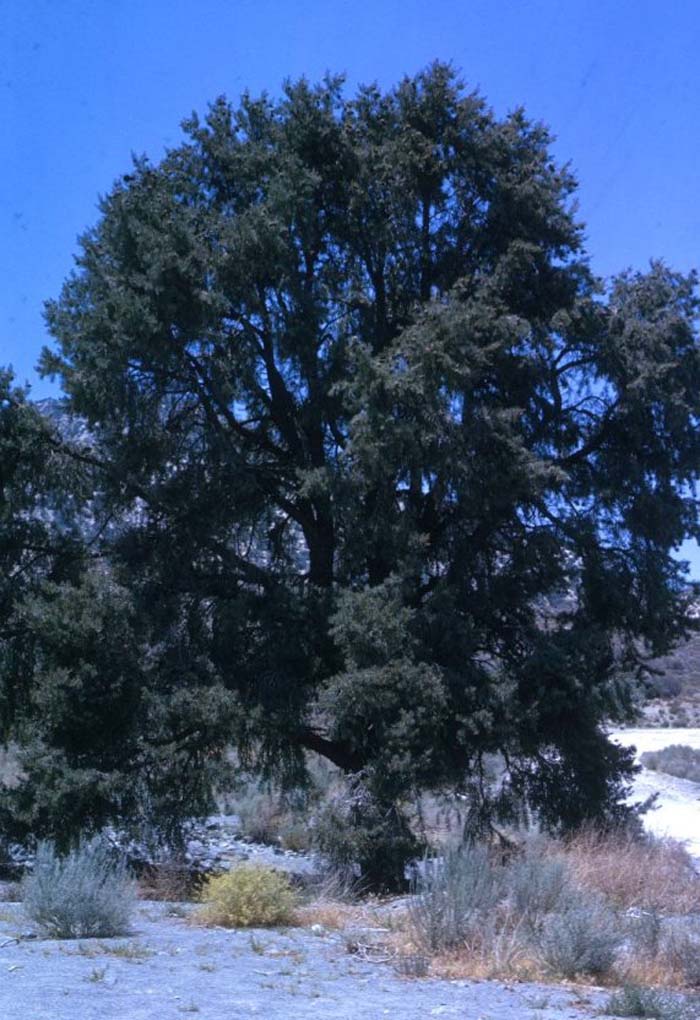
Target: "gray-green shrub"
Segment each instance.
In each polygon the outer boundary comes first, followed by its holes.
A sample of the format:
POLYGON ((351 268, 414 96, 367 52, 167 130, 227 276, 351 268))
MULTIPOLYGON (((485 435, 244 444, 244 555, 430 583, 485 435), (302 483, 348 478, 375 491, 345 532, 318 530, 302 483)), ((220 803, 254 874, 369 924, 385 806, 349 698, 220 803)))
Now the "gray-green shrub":
POLYGON ((645 768, 700 783, 700 750, 694 749, 687 745, 671 745, 659 751, 647 752, 642 754, 640 759, 645 768))
POLYGON ((514 862, 508 870, 507 881, 509 896, 514 912, 530 926, 536 924, 546 915, 557 911, 576 893, 567 867, 563 861, 555 859, 549 859, 531 850, 514 862))
POLYGON ((690 1020, 698 1015, 688 1001, 655 989, 635 986, 628 986, 610 996, 605 1008, 605 1013, 618 1017, 648 1018, 648 1020, 690 1020))
POLYGON ((640 910, 636 913, 629 916, 627 924, 629 937, 633 946, 636 951, 648 957, 653 957, 658 954, 663 927, 661 915, 654 909, 640 910))
POLYGON ((624 939, 622 927, 615 913, 601 900, 578 894, 558 912, 548 915, 544 920, 537 937, 537 948, 542 961, 552 973, 565 978, 572 978, 578 975, 602 976, 610 971, 624 939))
POLYGON ((422 871, 415 883, 415 893, 409 909, 414 930, 421 943, 427 948, 434 951, 456 947, 468 940, 483 926, 483 919, 492 913, 504 896, 503 871, 493 866, 487 848, 471 844, 448 851, 441 859, 427 859, 423 862, 422 871))
POLYGON ((667 931, 661 947, 662 957, 669 966, 681 974, 685 984, 694 988, 700 988, 700 928, 697 924, 691 927, 678 923, 667 931))
POLYGON ((49 935, 56 938, 109 937, 127 933, 136 896, 134 884, 130 878, 125 864, 115 858, 110 848, 100 838, 80 842, 76 849, 64 856, 59 855, 52 844, 44 842, 38 845, 33 871, 22 880, 23 907, 28 918, 37 924, 49 935))

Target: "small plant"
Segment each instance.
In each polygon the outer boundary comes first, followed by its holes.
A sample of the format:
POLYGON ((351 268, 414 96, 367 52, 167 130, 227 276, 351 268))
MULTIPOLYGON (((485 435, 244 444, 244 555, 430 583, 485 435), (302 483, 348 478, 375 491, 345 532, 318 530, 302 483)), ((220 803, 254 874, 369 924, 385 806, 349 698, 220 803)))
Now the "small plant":
POLYGON ((573 978, 580 975, 602 976, 610 971, 623 940, 623 935, 616 917, 604 903, 597 899, 585 899, 579 896, 565 906, 562 912, 546 916, 537 939, 537 944, 542 961, 552 973, 565 978, 573 978))
POLYGON ((102 947, 102 952, 109 955, 132 962, 140 962, 153 956, 154 951, 139 943, 135 942, 129 942, 116 945, 102 947))
POLYGON ((230 927, 262 927, 288 924, 292 922, 298 898, 287 877, 273 869, 251 865, 243 865, 225 874, 209 879, 203 887, 200 898, 204 906, 198 916, 206 924, 230 927))
POLYGON ((25 914, 53 938, 108 937, 123 935, 129 931, 131 914, 135 900, 135 889, 124 863, 116 860, 108 847, 99 839, 81 842, 76 849, 65 856, 60 856, 52 844, 44 842, 38 845, 33 872, 24 878, 22 883, 23 903, 25 914))
POLYGON ((428 975, 430 964, 429 959, 426 955, 419 953, 411 953, 398 956, 394 962, 394 970, 399 976, 407 978, 423 978, 428 975))
POLYGON ((104 981, 107 973, 107 967, 97 967, 92 969, 86 980, 92 983, 100 983, 104 981))
POLYGON ((690 1020, 691 1016, 688 1004, 678 998, 654 989, 631 986, 627 986, 610 997, 605 1009, 606 1013, 618 1017, 648 1018, 653 1020, 690 1020))

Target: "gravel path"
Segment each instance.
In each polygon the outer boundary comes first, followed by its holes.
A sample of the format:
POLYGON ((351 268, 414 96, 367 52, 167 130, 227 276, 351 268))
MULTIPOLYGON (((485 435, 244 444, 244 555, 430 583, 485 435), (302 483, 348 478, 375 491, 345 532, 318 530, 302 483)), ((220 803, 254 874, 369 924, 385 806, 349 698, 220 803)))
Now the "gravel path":
MULTIPOLYGON (((166 915, 164 904, 142 904, 132 934, 128 939, 67 941, 32 940, 3 946, 0 950, 0 1019, 5 1020, 181 1020, 188 1015, 199 1020, 238 1020, 259 1016, 271 1020, 423 1020, 434 1016, 465 1020, 589 1020, 599 1016, 608 994, 595 989, 553 988, 540 985, 465 981, 409 980, 396 976, 389 965, 367 962, 348 954, 340 936, 292 929, 286 932, 206 930, 166 915)), ((18 906, 2 904, 0 914, 0 945, 22 925, 18 906)))

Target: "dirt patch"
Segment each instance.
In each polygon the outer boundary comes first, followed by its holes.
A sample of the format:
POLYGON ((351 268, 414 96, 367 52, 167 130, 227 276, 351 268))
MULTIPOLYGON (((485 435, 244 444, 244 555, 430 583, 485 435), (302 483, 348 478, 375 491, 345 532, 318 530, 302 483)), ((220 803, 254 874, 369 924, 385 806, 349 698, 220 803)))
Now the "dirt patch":
POLYGON ((177 1020, 189 1015, 200 1020, 235 1020, 262 1015, 268 1020, 370 1020, 386 1017, 415 1020, 431 1017, 487 1017, 491 1020, 511 1020, 535 1015, 542 1020, 588 1019, 599 1015, 607 994, 601 990, 479 981, 419 980, 397 974, 390 964, 349 951, 340 933, 316 929, 235 931, 197 928, 184 917, 172 917, 167 903, 148 903, 141 906, 132 932, 127 939, 64 941, 33 939, 7 943, 12 936, 27 931, 18 906, 0 922, 0 1016, 5 1020, 177 1020))

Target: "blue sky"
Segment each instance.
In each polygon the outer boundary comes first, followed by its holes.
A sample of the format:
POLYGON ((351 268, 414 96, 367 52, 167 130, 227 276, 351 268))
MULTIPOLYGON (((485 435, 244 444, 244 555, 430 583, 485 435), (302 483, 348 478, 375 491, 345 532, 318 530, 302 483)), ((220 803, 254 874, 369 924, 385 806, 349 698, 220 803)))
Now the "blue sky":
MULTIPOLYGON (((674 0, 666 6, 647 0, 371 0, 58 0, 0 0, 0 110, 4 157, 0 164, 0 364, 12 363, 20 380, 31 381, 35 397, 55 391, 49 382, 37 380, 33 367, 46 337, 42 319, 42 301, 57 294, 71 267, 77 236, 96 219, 96 200, 129 165, 132 151, 156 158, 180 139, 179 121, 223 92, 235 100, 242 90, 277 92, 284 77, 320 78, 327 70, 346 72, 349 88, 372 79, 385 86, 439 58, 453 61, 469 85, 478 87, 499 115, 522 103, 530 115, 547 123, 558 137, 554 148, 560 160, 570 160, 580 182, 579 200, 593 266, 603 276, 659 256, 683 271, 699 265, 700 212, 697 169, 700 165, 700 6, 692 0, 674 0)), ((694 572, 700 577, 700 554, 693 549, 694 572)))

